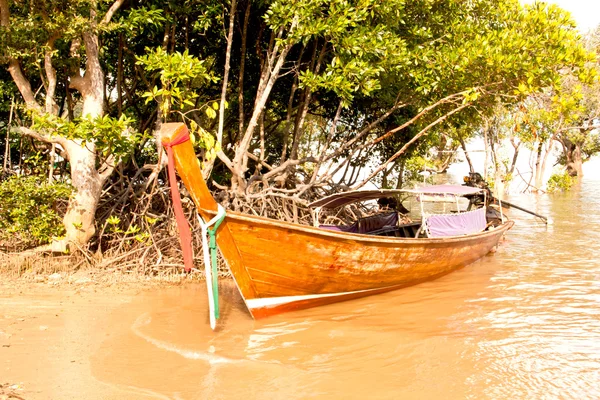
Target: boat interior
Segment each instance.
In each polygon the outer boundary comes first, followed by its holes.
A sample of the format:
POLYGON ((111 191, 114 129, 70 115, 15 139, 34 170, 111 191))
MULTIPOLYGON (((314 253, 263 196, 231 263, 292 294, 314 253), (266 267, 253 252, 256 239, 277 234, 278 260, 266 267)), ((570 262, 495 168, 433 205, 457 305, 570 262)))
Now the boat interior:
MULTIPOLYGON (((360 218, 350 225, 331 225, 325 224, 319 225, 319 228, 333 231, 364 234, 370 235, 403 238, 408 238, 431 237, 427 230, 423 228, 422 220, 418 220, 402 223, 398 223, 401 219, 398 212, 385 212, 360 218)), ((481 231, 498 226, 502 223, 502 217, 500 213, 496 208, 488 207, 485 216, 486 225, 481 231)), ((460 215, 456 214, 457 218, 460 215)))
POLYGON ((357 191, 334 194, 309 204, 314 210, 314 224, 320 228, 335 231, 380 236, 387 236, 403 238, 440 237, 468 235, 491 229, 502 224, 505 219, 500 208, 495 208, 483 189, 456 185, 434 185, 413 189, 382 189, 357 191), (321 225, 318 220, 321 209, 340 210, 355 204, 363 204, 349 214, 361 216, 341 225, 321 225), (405 200, 411 202, 408 209, 401 203, 405 200))
MULTIPOLYGON (((480 232, 501 225, 504 217, 500 211, 492 205, 482 208, 485 203, 485 196, 472 195, 466 196, 424 193, 419 193, 416 197, 419 207, 413 207, 413 213, 406 209, 398 198, 385 197, 388 193, 371 191, 349 193, 345 198, 343 194, 330 197, 326 206, 344 207, 349 204, 359 202, 364 199, 371 200, 377 199, 379 209, 373 209, 369 215, 357 218, 352 222, 344 225, 318 224, 318 228, 335 231, 380 236, 404 238, 411 238, 455 236, 480 232), (428 208, 423 205, 428 204, 433 207, 428 208)), ((323 206, 323 201, 314 203, 319 206, 323 206)), ((319 220, 317 208, 316 220, 319 220)), ((445 191, 453 188, 444 187, 445 191)))
POLYGON ((421 220, 407 223, 399 223, 399 212, 392 212, 385 212, 367 216, 358 219, 353 223, 349 225, 318 225, 322 229, 353 233, 381 236, 387 236, 407 238, 414 238, 419 236, 422 224, 421 220))

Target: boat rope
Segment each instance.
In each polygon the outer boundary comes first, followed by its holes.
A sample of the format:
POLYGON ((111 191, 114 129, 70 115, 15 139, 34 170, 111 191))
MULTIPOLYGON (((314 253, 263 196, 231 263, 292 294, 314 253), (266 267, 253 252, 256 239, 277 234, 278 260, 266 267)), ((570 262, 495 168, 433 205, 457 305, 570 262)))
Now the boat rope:
POLYGON ((198 214, 198 220, 201 226, 204 262, 205 268, 205 277, 207 285, 208 300, 209 304, 210 324, 213 331, 216 326, 216 321, 219 317, 218 287, 217 253, 216 232, 219 226, 224 219, 226 215, 225 209, 218 203, 218 210, 216 216, 206 223, 198 214))
POLYGON ((163 141, 162 143, 167 152, 168 160, 168 173, 171 195, 173 202, 174 211, 180 236, 180 242, 183 254, 184 266, 186 272, 190 272, 193 266, 193 260, 192 237, 189 225, 183 211, 180 194, 177 185, 175 170, 173 150, 172 147, 185 142, 190 139, 189 133, 187 129, 181 129, 171 141, 163 141))

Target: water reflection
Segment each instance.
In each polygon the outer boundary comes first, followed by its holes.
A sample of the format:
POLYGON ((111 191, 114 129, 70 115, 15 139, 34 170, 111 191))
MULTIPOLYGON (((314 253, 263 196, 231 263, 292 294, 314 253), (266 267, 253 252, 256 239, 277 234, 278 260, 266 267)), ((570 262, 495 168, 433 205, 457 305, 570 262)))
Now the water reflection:
POLYGON ((172 398, 273 398, 302 399, 306 398, 459 399, 600 398, 600 260, 600 182, 585 181, 579 190, 565 195, 545 196, 523 196, 511 200, 554 220, 548 227, 531 216, 515 211, 511 214, 518 222, 498 252, 484 258, 475 264, 437 280, 395 292, 283 315, 259 321, 251 319, 234 289, 225 287, 223 317, 218 332, 210 331, 202 286, 175 288, 149 293, 114 317, 120 321, 130 321, 126 328, 105 342, 92 361, 93 371, 98 379, 113 384, 131 386, 172 398))

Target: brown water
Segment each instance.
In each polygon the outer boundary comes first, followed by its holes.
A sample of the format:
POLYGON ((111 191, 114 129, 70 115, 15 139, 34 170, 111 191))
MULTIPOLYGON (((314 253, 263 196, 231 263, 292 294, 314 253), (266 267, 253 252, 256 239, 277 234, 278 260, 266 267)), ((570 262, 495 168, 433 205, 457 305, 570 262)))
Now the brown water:
MULTIPOLYGON (((92 324, 95 333, 76 339, 81 367, 71 379, 83 383, 52 398, 265 399, 600 399, 600 181, 586 180, 579 191, 555 196, 522 196, 511 200, 552 218, 553 223, 548 227, 523 213, 511 212, 517 223, 497 252, 470 266, 435 281, 389 293, 253 321, 232 285, 222 285, 222 314, 217 332, 210 331, 204 289, 200 285, 149 291, 122 304, 113 299, 111 311, 99 324, 90 322, 91 310, 105 306, 107 301, 88 303, 88 311, 72 314, 83 324, 92 324)), ((31 398, 51 398, 42 393, 31 398)))

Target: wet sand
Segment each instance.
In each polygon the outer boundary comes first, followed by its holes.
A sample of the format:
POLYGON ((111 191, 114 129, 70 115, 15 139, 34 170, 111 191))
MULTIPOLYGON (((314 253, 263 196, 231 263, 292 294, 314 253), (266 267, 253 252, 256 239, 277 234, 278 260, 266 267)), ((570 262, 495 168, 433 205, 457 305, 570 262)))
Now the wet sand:
POLYGON ((133 398, 127 389, 99 381, 92 375, 90 357, 113 332, 126 328, 110 318, 113 312, 123 306, 131 303, 132 299, 140 293, 140 288, 130 287, 56 287, 45 284, 3 283, 0 287, 0 383, 8 384, 4 392, 0 394, 8 398, 11 393, 25 399, 108 399, 133 398))
MULTIPOLYGON (((101 285, 91 282, 81 285, 5 281, 0 286, 0 393, 0 399, 128 399, 167 398, 195 398, 199 390, 199 382, 207 378, 198 375, 195 365, 207 365, 209 370, 215 364, 237 361, 214 354, 214 347, 204 345, 207 338, 218 336, 223 327, 214 332, 209 327, 204 283, 193 283, 178 285, 137 284, 101 285), (171 370, 191 370, 188 374, 169 376, 171 370), (199 340, 202 348, 198 349, 199 340)), ((236 329, 246 330, 254 323, 232 281, 225 278, 221 283, 221 295, 229 300, 222 305, 220 322, 222 327, 231 319, 236 320, 227 327, 227 335, 233 334, 228 345, 229 350, 235 350, 238 339, 236 329)))

